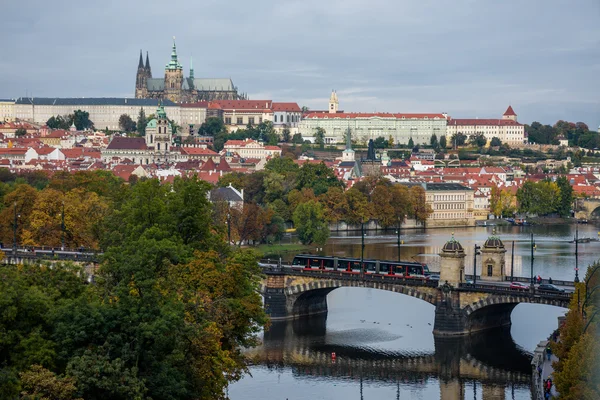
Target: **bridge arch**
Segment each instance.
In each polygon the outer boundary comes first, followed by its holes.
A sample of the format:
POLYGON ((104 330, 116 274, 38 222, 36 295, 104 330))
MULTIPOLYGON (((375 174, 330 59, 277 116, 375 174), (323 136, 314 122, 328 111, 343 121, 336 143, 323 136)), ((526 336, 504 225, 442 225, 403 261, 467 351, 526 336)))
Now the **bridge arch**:
POLYGON ((543 298, 538 296, 520 295, 510 295, 504 296, 494 295, 490 295, 476 302, 465 306, 463 311, 467 317, 474 313, 485 308, 500 305, 513 305, 515 306, 521 303, 526 303, 550 305, 564 308, 568 308, 568 301, 564 300, 543 298))

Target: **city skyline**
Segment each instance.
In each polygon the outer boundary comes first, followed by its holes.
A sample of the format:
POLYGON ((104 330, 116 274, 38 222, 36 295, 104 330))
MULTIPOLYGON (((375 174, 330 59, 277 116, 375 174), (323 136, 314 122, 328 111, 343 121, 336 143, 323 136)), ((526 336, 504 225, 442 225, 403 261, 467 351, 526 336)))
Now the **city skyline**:
POLYGON ((270 99, 296 102, 314 109, 325 109, 331 89, 337 89, 341 108, 348 111, 423 112, 446 112, 454 117, 498 118, 510 103, 523 123, 539 122, 553 124, 558 119, 586 122, 593 131, 600 125, 600 81, 596 78, 600 70, 600 27, 595 23, 600 14, 600 4, 592 0, 579 2, 575 8, 559 1, 497 2, 456 1, 450 9, 440 2, 343 1, 333 0, 324 8, 320 2, 309 0, 278 3, 269 1, 257 5, 234 1, 226 8, 216 0, 197 4, 181 1, 170 2, 169 11, 159 2, 129 2, 129 8, 120 11, 98 5, 71 7, 68 1, 9 4, 6 23, 0 27, 5 43, 6 56, 0 62, 1 99, 28 95, 38 97, 133 97, 133 85, 140 48, 149 53, 155 76, 161 76, 169 58, 172 36, 177 36, 178 53, 187 74, 192 56, 196 77, 232 78, 243 93, 247 92, 251 99, 270 99), (178 15, 192 15, 194 21, 184 24, 178 15))

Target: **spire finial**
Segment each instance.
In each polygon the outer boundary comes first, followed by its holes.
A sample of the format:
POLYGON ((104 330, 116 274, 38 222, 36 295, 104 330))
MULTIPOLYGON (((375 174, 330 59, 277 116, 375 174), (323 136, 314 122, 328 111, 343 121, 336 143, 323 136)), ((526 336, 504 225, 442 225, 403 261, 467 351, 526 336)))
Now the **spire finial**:
POLYGON ((496 236, 496 227, 494 226, 493 228, 492 235, 495 236, 496 236))
POLYGON ((142 68, 144 67, 142 55, 142 51, 140 48, 140 55, 139 59, 138 68, 142 68))

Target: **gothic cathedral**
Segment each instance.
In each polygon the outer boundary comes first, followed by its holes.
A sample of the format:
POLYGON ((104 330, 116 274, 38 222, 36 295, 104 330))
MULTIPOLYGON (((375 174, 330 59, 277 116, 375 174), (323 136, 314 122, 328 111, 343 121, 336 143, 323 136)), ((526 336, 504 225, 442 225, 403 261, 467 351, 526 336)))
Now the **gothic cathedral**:
POLYGON ((144 66, 141 50, 140 54, 136 78, 135 98, 142 98, 164 99, 179 103, 187 103, 201 101, 224 100, 235 100, 248 98, 244 95, 239 95, 231 79, 227 78, 195 78, 192 62, 190 61, 189 77, 184 77, 183 68, 178 59, 174 40, 170 61, 165 67, 165 73, 164 78, 153 78, 147 52, 144 66))

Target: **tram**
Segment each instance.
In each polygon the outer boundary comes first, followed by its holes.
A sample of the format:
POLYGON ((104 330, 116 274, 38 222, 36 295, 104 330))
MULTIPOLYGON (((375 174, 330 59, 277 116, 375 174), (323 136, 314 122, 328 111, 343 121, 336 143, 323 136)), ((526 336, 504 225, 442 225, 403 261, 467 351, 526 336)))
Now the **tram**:
MULTIPOLYGON (((295 256, 292 263, 292 269, 310 271, 336 271, 351 274, 361 274, 361 260, 356 258, 322 256, 303 254, 295 256)), ((364 273, 367 274, 394 276, 404 278, 413 278, 428 279, 430 272, 427 265, 418 262, 364 259, 362 263, 364 266, 364 273)))

